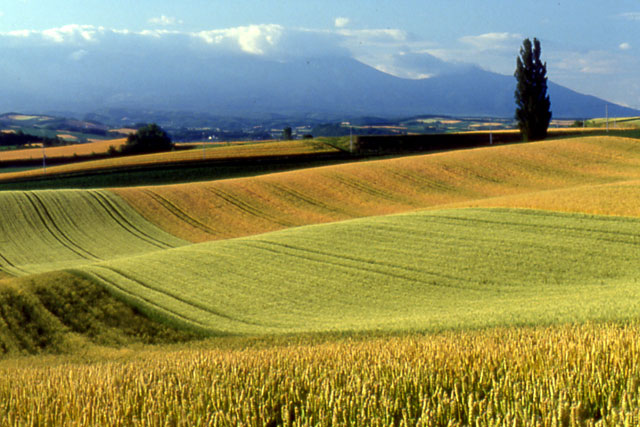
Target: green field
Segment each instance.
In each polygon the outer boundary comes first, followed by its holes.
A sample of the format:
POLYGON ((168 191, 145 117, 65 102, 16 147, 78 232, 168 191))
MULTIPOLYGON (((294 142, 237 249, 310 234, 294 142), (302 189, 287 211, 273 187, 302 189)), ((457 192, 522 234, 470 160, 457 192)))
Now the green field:
POLYGON ((613 117, 611 118, 595 118, 587 121, 586 124, 588 126, 596 126, 601 127, 606 126, 607 122, 609 123, 609 129, 616 129, 618 126, 622 128, 640 128, 640 117, 613 117))
POLYGON ((245 238, 206 243, 86 266, 76 270, 115 290, 145 311, 217 334, 251 334, 340 331, 415 331, 560 323, 593 320, 624 320, 640 315, 639 265, 634 254, 640 242, 640 220, 521 210, 465 209, 385 216, 317 226, 302 227, 245 238))
POLYGON ((15 276, 46 272, 118 257, 126 256, 183 245, 187 243, 162 231, 144 219, 128 205, 112 193, 104 191, 69 191, 16 192, 0 192, 0 242, 0 271, 15 276))

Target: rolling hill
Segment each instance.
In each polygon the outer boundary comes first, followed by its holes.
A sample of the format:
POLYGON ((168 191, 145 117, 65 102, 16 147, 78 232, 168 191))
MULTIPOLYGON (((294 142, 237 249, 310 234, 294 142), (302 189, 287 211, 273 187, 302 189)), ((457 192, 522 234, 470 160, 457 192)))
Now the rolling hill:
POLYGON ((518 325, 628 319, 640 315, 637 261, 633 255, 637 249, 640 220, 511 210, 475 210, 447 210, 371 218, 317 226, 309 226, 239 239, 212 242, 90 265, 74 270, 93 279, 121 295, 141 310, 177 324, 205 330, 214 334, 248 334, 380 330, 390 331, 407 330, 416 331, 518 325))
POLYGON ((19 300, 23 311, 5 309, 2 349, 37 352, 40 334, 43 348, 74 348, 73 342, 128 342, 144 332, 97 333, 108 323, 109 311, 96 313, 88 302, 74 302, 73 294, 91 295, 108 307, 129 307, 127 318, 142 317, 163 323, 167 336, 180 335, 175 329, 207 334, 252 335, 332 331, 415 331, 487 326, 635 318, 635 260, 637 200, 640 195, 640 149, 636 139, 592 136, 362 162, 230 180, 179 185, 106 190, 2 191, 2 223, 0 294, 7 305, 19 300), (60 312, 55 301, 63 301, 68 310, 96 320, 91 334, 60 312), (556 213, 552 211, 587 212, 591 205, 597 214, 628 215, 620 218, 556 213), (491 206, 538 208, 546 211, 484 209, 491 206), (392 217, 388 214, 415 211, 392 217))
POLYGON ((188 243, 164 232, 145 220, 127 204, 118 197, 106 191, 72 191, 21 192, 0 192, 0 216, 6 220, 0 221, 1 250, 0 255, 0 271, 13 276, 20 276, 62 269, 87 263, 183 245, 188 243))
MULTIPOLYGON (((640 179, 640 147, 635 139, 594 136, 544 141, 536 143, 509 145, 330 166, 282 173, 221 181, 150 187, 113 189, 144 216, 170 233, 195 242, 255 234, 289 227, 430 208, 452 203, 463 203, 491 198, 520 194, 524 200, 542 191, 640 179)), ((604 189, 599 214, 625 203, 618 193, 612 201, 604 189)), ((576 194, 574 205, 578 212, 589 207, 576 194)), ((587 189, 579 194, 587 195, 587 189)))
POLYGON ((131 424, 201 423, 334 425, 350 421, 364 425, 431 422, 498 423, 634 424, 638 417, 637 361, 640 314, 637 251, 640 244, 640 152, 637 139, 590 136, 372 161, 213 182, 121 189, 0 192, 0 377, 0 422, 5 424, 106 423, 114 417, 131 424))

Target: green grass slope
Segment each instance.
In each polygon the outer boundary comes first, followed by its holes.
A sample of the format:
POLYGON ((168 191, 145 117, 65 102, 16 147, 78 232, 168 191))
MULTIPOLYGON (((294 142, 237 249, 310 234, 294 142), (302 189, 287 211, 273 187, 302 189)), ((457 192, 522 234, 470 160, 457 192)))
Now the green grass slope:
POLYGON ((183 341, 194 337, 191 333, 176 330, 153 321, 144 316, 133 307, 113 297, 104 287, 65 272, 54 272, 42 275, 0 280, 0 355, 11 354, 50 352, 72 352, 85 351, 96 345, 118 346, 145 343, 161 343, 183 341))
POLYGON ((0 192, 0 274, 15 276, 46 272, 123 256, 127 256, 179 246, 187 243, 159 229, 144 219, 120 198, 109 192, 93 190, 84 191, 0 192))
POLYGON ((628 319, 640 315, 640 266, 637 256, 640 239, 640 220, 523 210, 461 209, 368 218, 332 224, 303 227, 233 240, 210 242, 84 266, 74 272, 98 281, 143 312, 155 318, 217 334, 269 334, 329 331, 381 331, 432 330, 527 324, 549 324, 578 321, 628 319))

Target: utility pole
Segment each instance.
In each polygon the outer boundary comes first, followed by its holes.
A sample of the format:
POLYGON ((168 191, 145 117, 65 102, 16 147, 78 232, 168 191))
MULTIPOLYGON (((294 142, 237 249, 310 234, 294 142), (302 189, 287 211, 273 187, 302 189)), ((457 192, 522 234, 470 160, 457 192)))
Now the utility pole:
POLYGON ((353 153, 353 134, 352 127, 351 123, 349 123, 350 127, 350 153, 353 153))
POLYGON ((43 164, 43 174, 46 174, 46 160, 45 145, 43 140, 42 144, 42 148, 43 164))
POLYGON ((492 131, 492 123, 491 121, 489 125, 490 129, 490 139, 489 141, 491 146, 493 142, 492 131))

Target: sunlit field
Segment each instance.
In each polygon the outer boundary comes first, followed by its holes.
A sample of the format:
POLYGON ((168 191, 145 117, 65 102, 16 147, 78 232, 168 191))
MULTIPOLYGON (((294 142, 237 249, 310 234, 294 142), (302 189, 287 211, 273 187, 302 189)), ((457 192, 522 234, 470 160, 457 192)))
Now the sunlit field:
POLYGON ((591 324, 545 328, 502 328, 484 331, 362 339, 295 339, 270 342, 238 339, 212 341, 205 346, 160 347, 152 350, 117 350, 90 357, 7 360, 0 367, 0 420, 3 424, 162 425, 369 425, 373 426, 508 425, 637 425, 640 421, 639 356, 640 331, 636 323, 628 325, 591 324))
MULTIPOLYGON (((231 159, 243 159, 261 157, 286 156, 296 156, 314 153, 328 153, 339 152, 336 148, 320 142, 308 141, 280 141, 241 145, 217 146, 210 146, 202 150, 195 149, 122 157, 118 156, 110 158, 50 167, 45 171, 41 169, 19 172, 0 174, 0 181, 30 178, 44 176, 53 176, 61 174, 78 173, 100 170, 120 169, 124 168, 205 161, 231 159)), ((34 158, 42 157, 42 150, 34 152, 34 158)), ((65 148, 73 155, 72 149, 68 147, 58 147, 65 148)), ((105 152, 110 144, 105 144, 105 152)), ((26 155, 18 153, 17 157, 26 155)), ((4 153, 0 155, 4 160, 4 153)))
MULTIPOLYGON (((435 207, 442 205, 516 195, 521 195, 523 199, 534 197, 541 191, 640 179, 640 145, 635 139, 593 136, 450 152, 323 167, 268 175, 219 181, 165 186, 130 188, 114 190, 145 217, 165 230, 184 239, 196 242, 248 235, 290 227, 374 215, 381 215, 435 207)), ((595 213, 607 214, 606 206, 613 206, 605 189, 601 196, 602 209, 595 213)), ((633 204, 633 194, 629 194, 628 204, 633 204)), ((511 207, 507 202, 500 206, 511 207)))
MULTIPOLYGON (((640 238, 640 145, 632 138, 589 136, 369 161, 234 179, 166 186, 111 189, 0 192, 0 282, 0 424, 173 425, 633 425, 640 423, 638 369, 640 301, 638 250, 640 238)), ((319 150, 316 145, 286 149, 319 150)), ((258 148, 244 144, 231 150, 258 148)))
POLYGON ((7 219, 0 222, 0 271, 17 276, 62 269, 77 265, 172 247, 187 243, 161 230, 149 223, 119 198, 106 191, 68 191, 17 192, 0 192, 0 216, 7 219))
POLYGON ((414 331, 557 323, 592 320, 626 320, 640 315, 639 265, 633 255, 640 240, 640 219, 561 214, 543 211, 460 209, 377 217, 316 226, 301 227, 238 239, 215 241, 78 267, 77 274, 87 276, 116 293, 126 289, 125 297, 142 310, 156 313, 173 324, 221 334, 251 334, 338 331, 414 331))
MULTIPOLYGON (((74 156, 85 156, 97 154, 105 154, 111 146, 117 148, 125 144, 126 139, 120 137, 120 139, 100 141, 55 147, 45 147, 44 152, 45 158, 70 158, 74 156)), ((20 161, 29 160, 35 160, 42 159, 43 155, 43 148, 31 148, 5 151, 0 151, 0 162, 20 161)), ((0 174, 2 173, 2 169, 0 169, 0 174)))

